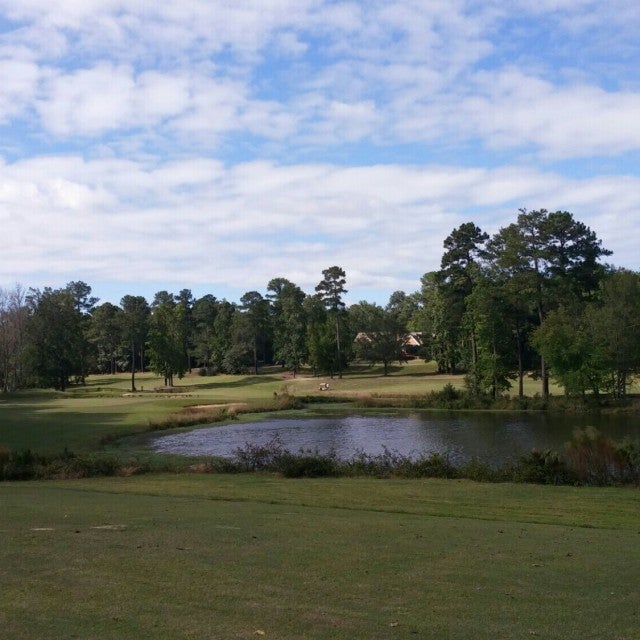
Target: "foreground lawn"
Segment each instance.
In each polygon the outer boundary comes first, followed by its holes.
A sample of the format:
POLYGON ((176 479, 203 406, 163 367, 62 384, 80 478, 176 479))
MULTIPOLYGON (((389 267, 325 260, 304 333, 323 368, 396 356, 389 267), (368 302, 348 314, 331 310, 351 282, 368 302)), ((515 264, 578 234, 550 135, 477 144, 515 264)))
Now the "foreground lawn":
POLYGON ((507 639, 537 637, 551 639, 636 639, 640 625, 640 492, 632 489, 596 489, 477 484, 463 481, 288 480, 266 475, 218 476, 166 475, 41 483, 5 483, 0 485, 0 585, 0 625, 6 638, 156 639, 353 638, 507 639))

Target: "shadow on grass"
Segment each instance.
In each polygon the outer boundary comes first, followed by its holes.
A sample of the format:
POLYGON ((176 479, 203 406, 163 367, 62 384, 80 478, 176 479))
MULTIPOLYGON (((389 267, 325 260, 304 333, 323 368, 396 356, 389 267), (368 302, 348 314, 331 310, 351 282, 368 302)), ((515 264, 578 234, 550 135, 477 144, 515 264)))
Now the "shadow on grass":
MULTIPOLYGON (((130 425, 122 425, 123 414, 118 412, 87 413, 68 411, 59 411, 36 407, 29 409, 21 407, 16 411, 0 411, 1 426, 0 431, 0 444, 12 450, 21 450, 28 449, 41 454, 59 453, 66 448, 75 452, 87 452, 97 449, 105 438, 120 437, 138 430, 130 425)), ((145 425, 140 425, 140 430, 144 430, 145 425)))

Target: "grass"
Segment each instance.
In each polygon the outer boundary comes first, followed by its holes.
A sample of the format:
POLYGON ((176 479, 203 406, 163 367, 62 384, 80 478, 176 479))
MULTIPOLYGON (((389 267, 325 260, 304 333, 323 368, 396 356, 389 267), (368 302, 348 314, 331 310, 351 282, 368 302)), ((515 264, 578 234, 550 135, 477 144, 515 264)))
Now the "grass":
MULTIPOLYGON (((87 640, 131 638, 148 639, 365 639, 426 638, 437 640, 519 638, 632 640, 640 626, 640 594, 636 575, 640 560, 640 493, 637 489, 556 487, 432 480, 315 479, 289 480, 270 474, 213 475, 184 473, 40 482, 0 482, 0 625, 3 637, 23 640, 73 638, 87 640)), ((128 394, 129 376, 93 376, 86 387, 75 387, 66 392, 28 391, 0 397, 0 444, 15 450, 29 448, 41 453, 58 453, 65 447, 80 453, 98 450, 105 439, 148 431, 150 421, 160 422, 186 407, 244 402, 255 408, 272 402, 275 394, 318 395, 318 378, 285 379, 277 369, 255 376, 186 377, 170 395, 152 392, 163 382, 149 374, 137 375, 139 394, 128 394)), ((341 379, 330 380, 330 396, 337 400, 370 395, 411 395, 440 389, 447 383, 462 387, 461 377, 438 376, 425 363, 415 362, 398 369, 385 379, 376 368, 354 368, 341 379)))
POLYGON ((253 384, 249 376, 221 376, 213 378, 190 377, 181 381, 181 393, 169 394, 154 393, 152 389, 163 382, 150 374, 137 375, 138 390, 143 387, 144 391, 134 394, 128 393, 129 378, 125 375, 90 377, 86 386, 73 387, 67 392, 61 393, 44 390, 31 390, 0 397, 0 444, 13 450, 29 448, 44 454, 58 453, 66 447, 78 453, 97 450, 104 439, 146 431, 149 421, 160 420, 187 406, 200 403, 234 402, 242 399, 256 403, 272 398, 274 392, 281 389, 283 380, 265 376, 253 384))
POLYGON ((539 637, 548 639, 637 638, 640 607, 637 572, 640 561, 640 496, 636 490, 484 485, 458 481, 288 480, 259 474, 244 476, 164 476, 0 485, 3 508, 0 514, 0 575, 3 588, 0 621, 4 636, 24 640, 53 638, 230 639, 253 638, 373 639, 378 638, 482 639, 539 637))

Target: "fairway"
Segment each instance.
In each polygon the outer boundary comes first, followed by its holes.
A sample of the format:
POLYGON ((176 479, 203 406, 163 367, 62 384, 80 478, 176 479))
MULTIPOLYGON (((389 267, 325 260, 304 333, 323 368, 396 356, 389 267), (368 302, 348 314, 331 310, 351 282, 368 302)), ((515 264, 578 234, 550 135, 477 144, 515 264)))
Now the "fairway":
POLYGON ((511 639, 516 638, 580 639, 593 638, 637 639, 640 622, 640 494, 637 490, 478 484, 464 481, 412 480, 287 480, 271 475, 250 474, 241 476, 169 475, 0 485, 0 579, 3 595, 0 605, 0 625, 6 638, 158 639, 355 638, 511 639))

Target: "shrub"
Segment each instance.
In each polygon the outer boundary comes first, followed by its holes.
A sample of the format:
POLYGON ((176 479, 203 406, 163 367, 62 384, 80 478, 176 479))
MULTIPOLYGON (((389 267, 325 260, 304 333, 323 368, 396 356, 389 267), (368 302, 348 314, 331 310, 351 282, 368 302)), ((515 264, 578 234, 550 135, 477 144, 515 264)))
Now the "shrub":
POLYGON ((316 452, 300 452, 297 454, 292 454, 288 452, 284 452, 279 458, 277 462, 277 469, 286 477, 291 478, 314 477, 326 477, 339 475, 338 470, 338 464, 334 455, 331 454, 323 455, 316 452))
POLYGON ((10 452, 3 466, 2 473, 3 480, 24 480, 33 479, 37 475, 39 466, 45 463, 44 458, 33 453, 30 449, 14 452, 10 452))
POLYGON ((572 441, 565 446, 565 451, 568 467, 580 483, 592 485, 607 485, 625 482, 637 482, 640 477, 640 445, 626 441, 618 444, 592 427, 575 430, 572 441))
POLYGON ((503 471, 494 470, 487 464, 475 458, 472 459, 461 465, 457 469, 458 477, 472 480, 480 482, 496 482, 503 478, 504 474, 503 471))
POLYGON ((542 484, 565 484, 571 481, 570 474, 564 461, 558 453, 550 449, 544 450, 534 449, 528 454, 520 457, 518 462, 513 469, 513 481, 542 484))
POLYGON ((274 391, 273 398, 273 406, 272 410, 279 411, 284 410, 297 409, 302 407, 302 403, 293 395, 285 392, 279 394, 274 391))
POLYGON ((244 448, 238 448, 234 453, 234 459, 240 470, 247 471, 261 471, 274 470, 277 468, 279 461, 286 452, 280 439, 277 435, 264 445, 255 445, 248 442, 244 448))
POLYGON ((450 461, 448 456, 438 453, 433 452, 428 455, 421 455, 414 464, 417 477, 446 478, 454 478, 458 476, 458 472, 456 468, 450 461))
POLYGON ((615 445, 618 458, 618 470, 620 475, 619 480, 624 483, 631 483, 640 484, 640 441, 633 441, 626 439, 615 445))
POLYGON ((363 452, 358 452, 349 460, 343 464, 344 472, 350 475, 361 476, 387 477, 406 474, 406 470, 411 464, 410 458, 384 447, 381 454, 374 455, 363 452))

